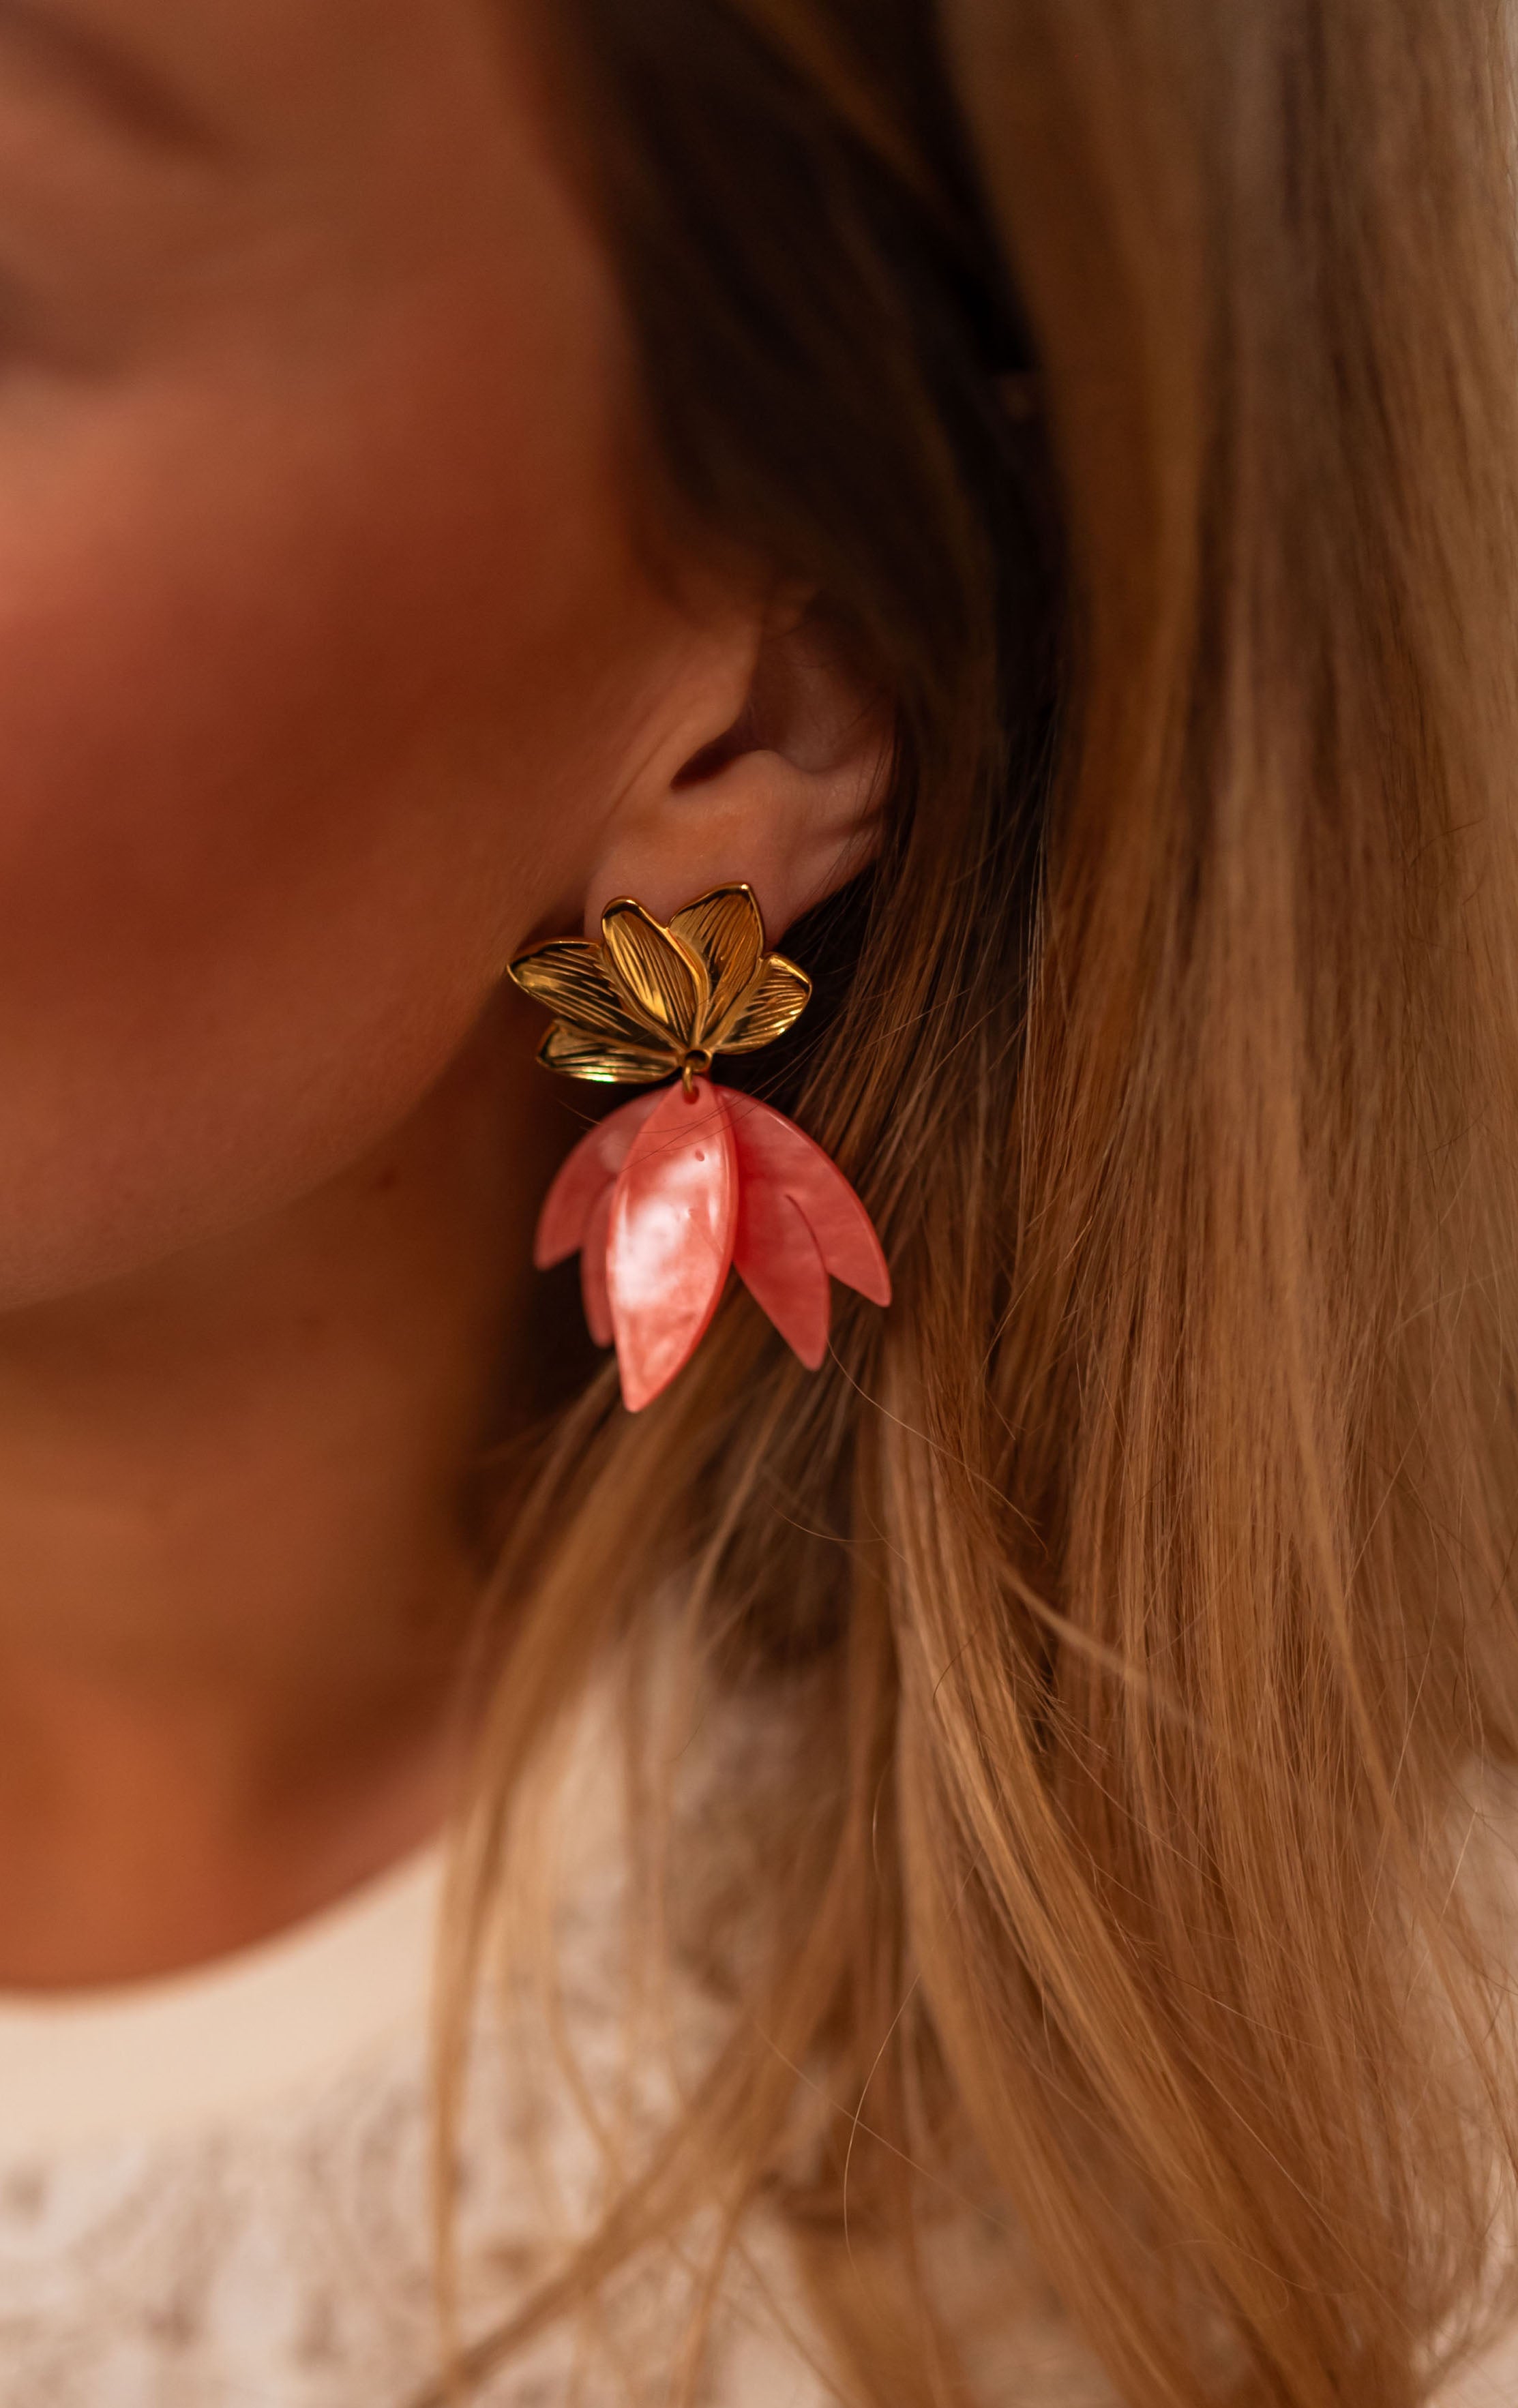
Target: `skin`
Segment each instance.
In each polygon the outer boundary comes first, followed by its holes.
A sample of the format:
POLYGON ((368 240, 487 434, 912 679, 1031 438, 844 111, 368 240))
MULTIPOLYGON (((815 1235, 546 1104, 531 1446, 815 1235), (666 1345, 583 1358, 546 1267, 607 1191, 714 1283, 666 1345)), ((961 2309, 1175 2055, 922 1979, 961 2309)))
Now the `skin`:
POLYGON ((881 727, 760 573, 679 604, 647 577, 632 536, 637 385, 631 342, 597 236, 560 169, 522 8, 496 0, 0 0, 0 1985, 56 1986, 135 1978, 192 1963, 279 1928, 389 1862, 437 1826, 466 1734, 454 1679, 478 1583, 457 1505, 491 1403, 527 1384, 523 1325, 531 1215, 569 1123, 529 1058, 542 1023, 501 984, 513 953, 630 891, 662 913, 726 877, 754 882, 773 939, 860 857, 885 748, 881 727))

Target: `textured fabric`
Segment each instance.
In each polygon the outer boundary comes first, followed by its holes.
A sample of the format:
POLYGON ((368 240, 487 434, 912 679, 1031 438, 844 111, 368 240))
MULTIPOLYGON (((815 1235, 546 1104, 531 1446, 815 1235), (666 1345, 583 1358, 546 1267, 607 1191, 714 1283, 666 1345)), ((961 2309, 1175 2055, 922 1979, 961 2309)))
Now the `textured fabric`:
MULTIPOLYGON (((438 2333, 429 2253, 426 1974, 438 1892, 438 1866, 426 1858, 296 1934, 208 1972, 82 2002, 0 2001, 0 2401, 21 2408, 403 2408, 436 2373, 438 2333)), ((499 2044, 482 2047, 470 2102, 460 2209, 465 2329, 486 2331, 545 2266, 545 2237, 576 2227, 593 2186, 593 2154, 568 2100, 546 2100, 499 2044)), ((623 2286, 599 2345, 560 2331, 512 2366, 484 2395, 498 2408, 667 2400, 687 2304, 673 2273, 646 2269, 623 2286)), ((767 2308, 759 2281, 739 2279, 718 2329, 705 2396, 722 2408, 817 2408, 831 2396, 767 2308)), ((577 2051, 587 2065, 611 2049, 615 2017, 587 1919, 571 2002, 577 2051)))
MULTIPOLYGON (((335 2079, 250 2117, 161 2141, 96 2144, 7 2166, 0 2173, 0 2394, 9 2408, 402 2408, 434 2371, 438 2348, 426 2252, 425 2068, 419 2036, 373 2052, 335 2079)), ((557 2333, 486 2392, 500 2408, 559 2408, 570 2399, 665 2398, 679 2330, 639 2303, 599 2367, 579 2340, 557 2333), (624 2381, 624 2357, 643 2378, 635 2388, 624 2381)), ((782 2341, 735 2324, 721 2336, 707 2397, 742 2408, 813 2408, 829 2395, 782 2341)), ((473 2286, 505 2307, 537 2256, 537 2220, 530 2185, 510 2200, 475 2168, 469 2227, 479 2250, 473 2286)))

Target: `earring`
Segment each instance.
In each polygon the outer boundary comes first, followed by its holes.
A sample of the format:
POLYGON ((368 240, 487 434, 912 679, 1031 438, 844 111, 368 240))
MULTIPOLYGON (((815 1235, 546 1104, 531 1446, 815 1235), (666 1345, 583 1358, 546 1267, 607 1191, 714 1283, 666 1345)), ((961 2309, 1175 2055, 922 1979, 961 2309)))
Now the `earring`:
POLYGON ((616 1345, 624 1402, 636 1412, 659 1394, 687 1364, 709 1326, 732 1268, 802 1362, 815 1370, 826 1355, 831 1314, 830 1273, 883 1306, 890 1303, 890 1276, 865 1207, 825 1153, 784 1114, 711 1080, 714 1055, 754 1052, 786 1033, 807 1005, 812 983, 796 965, 766 949, 762 921, 751 889, 742 884, 713 889, 661 924, 631 898, 614 901, 603 915, 601 943, 559 939, 528 949, 509 966, 516 984, 557 1014, 538 1055, 545 1067, 589 1082, 647 1085, 673 1077, 677 1083, 615 1110, 578 1144, 560 1169, 540 1214, 533 1259, 543 1269, 579 1251, 586 1320, 598 1343, 616 1345))

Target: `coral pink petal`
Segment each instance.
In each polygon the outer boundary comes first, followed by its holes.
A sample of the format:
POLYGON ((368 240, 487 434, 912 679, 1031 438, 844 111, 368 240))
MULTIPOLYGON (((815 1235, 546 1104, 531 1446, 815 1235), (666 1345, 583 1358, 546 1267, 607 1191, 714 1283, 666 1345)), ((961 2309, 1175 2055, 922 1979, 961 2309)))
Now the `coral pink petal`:
POLYGON ((730 1100, 741 1182, 745 1189, 752 1183, 775 1187, 792 1201, 807 1224, 827 1271, 882 1306, 889 1304, 891 1294, 889 1274, 878 1239, 865 1208, 826 1153, 784 1115, 750 1097, 732 1096, 730 1100))
POLYGON ((595 1343, 604 1348, 613 1342, 614 1329, 608 1285, 607 1257, 614 1184, 605 1184, 591 1210, 581 1252, 582 1294, 586 1322, 595 1343))
POLYGON ((733 1264, 754 1297, 807 1369, 817 1370, 826 1356, 831 1319, 830 1278, 806 1219, 790 1197, 767 1180, 740 1183, 739 1221, 733 1264))
POLYGON ((722 1092, 701 1079, 688 1097, 680 1084, 662 1093, 633 1140, 614 1189, 607 1256, 608 1289, 625 1404, 638 1412, 664 1389, 690 1357, 714 1317, 732 1259, 738 1215, 738 1169, 729 1109, 722 1092))
POLYGON ((643 1095, 608 1115, 575 1146, 558 1171, 540 1213, 534 1246, 534 1262, 539 1268, 549 1268, 582 1247, 595 1208, 622 1168, 639 1129, 662 1099, 659 1091, 643 1095))

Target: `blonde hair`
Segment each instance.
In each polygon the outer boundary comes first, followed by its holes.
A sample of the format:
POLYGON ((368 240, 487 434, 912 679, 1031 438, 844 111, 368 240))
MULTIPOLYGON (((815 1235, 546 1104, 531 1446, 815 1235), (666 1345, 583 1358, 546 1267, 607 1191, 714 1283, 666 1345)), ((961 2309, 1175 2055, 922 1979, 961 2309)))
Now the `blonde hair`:
MULTIPOLYGON (((898 1300, 884 1319, 841 1297, 833 1361, 811 1382, 736 1292, 693 1369, 635 1422, 602 1378, 558 1426, 502 1571, 513 1608, 461 1857, 457 1991, 473 1978, 528 1770, 610 1655, 625 1664, 635 1740, 652 1603, 673 1580, 690 1692, 738 1698, 788 1736, 803 1779, 730 1773, 728 1845, 744 1850, 740 2010, 713 2061, 571 2271, 501 2337, 506 2347, 707 2208, 725 2245, 761 2194, 790 2229, 854 2397, 900 2404, 955 2397, 955 2314, 933 2298, 934 2199, 973 2197, 1023 2235, 1068 2315, 1135 2408, 1411 2401, 1505 2299, 1518 2114, 1505 1978, 1455 1885, 1472 1770, 1514 1757, 1512 1260, 1518 1227, 1518 894, 1511 862, 1518 452, 1505 13, 1497 0, 573 0, 553 28, 568 108, 640 338, 660 522, 808 583, 897 702, 900 754, 882 861, 822 946, 848 963, 843 1000, 780 1069, 780 1095, 857 1180, 887 1240, 898 1300), (1038 416, 1008 413, 1004 379, 1033 372, 1038 416)), ((700 1849, 679 1819, 655 1864, 677 1899, 700 1849)))

